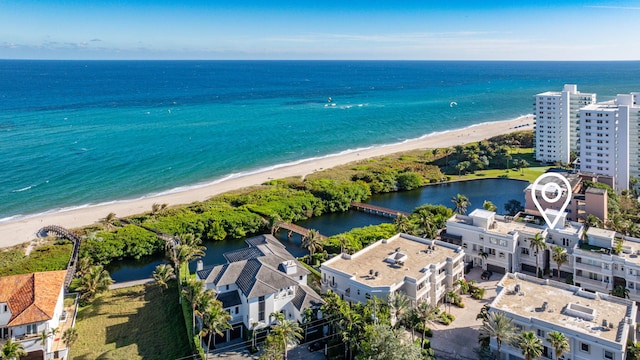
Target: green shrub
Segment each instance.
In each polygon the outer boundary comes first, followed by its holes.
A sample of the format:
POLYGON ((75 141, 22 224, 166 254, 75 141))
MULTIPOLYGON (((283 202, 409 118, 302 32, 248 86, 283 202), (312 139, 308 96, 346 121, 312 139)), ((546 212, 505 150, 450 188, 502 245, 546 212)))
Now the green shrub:
POLYGON ((7 258, 1 261, 4 266, 0 268, 0 276, 5 276, 30 273, 35 272, 62 270, 66 268, 70 259, 73 245, 68 241, 63 242, 59 242, 58 245, 44 245, 33 250, 29 256, 25 256, 23 250, 19 249, 7 251, 3 253, 7 258), (8 259, 10 255, 13 259, 8 259))

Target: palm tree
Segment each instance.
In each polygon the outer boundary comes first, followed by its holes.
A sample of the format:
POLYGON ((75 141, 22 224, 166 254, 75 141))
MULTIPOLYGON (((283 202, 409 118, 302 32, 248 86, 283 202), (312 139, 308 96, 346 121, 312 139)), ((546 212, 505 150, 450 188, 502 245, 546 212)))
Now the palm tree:
POLYGON ((188 278, 183 288, 182 293, 186 296, 192 307, 192 320, 194 332, 196 324, 195 321, 196 309, 198 304, 205 293, 204 284, 200 281, 196 279, 192 278, 188 278))
POLYGON ((85 274, 88 270, 93 264, 93 259, 88 256, 84 256, 80 258, 79 259, 77 263, 75 275, 79 277, 80 277, 85 274))
POLYGON ((361 315, 357 312, 353 310, 349 304, 345 302, 342 305, 340 309, 341 316, 339 323, 341 329, 342 339, 345 344, 345 358, 347 358, 347 350, 350 354, 349 359, 353 358, 353 352, 354 344, 357 344, 358 336, 363 333, 364 327, 364 321, 361 315))
MULTIPOLYGON (((74 328, 68 328, 63 334, 62 339, 65 344, 69 349, 77 340, 79 335, 78 334, 77 330, 74 328)), ((67 351, 67 355, 68 355, 70 351, 67 351)), ((71 358, 70 355, 69 358, 71 358)))
POLYGON ((341 248, 341 253, 343 253, 347 252, 348 239, 343 235, 339 235, 338 238, 339 243, 341 248))
POLYGON ((565 335, 557 331, 553 331, 548 334, 547 340, 555 350, 555 359, 559 360, 563 353, 570 351, 570 346, 568 340, 565 335))
POLYGON ((624 298, 629 298, 629 289, 622 285, 618 285, 610 291, 610 294, 617 297, 624 298))
POLYGON ((557 246, 553 246, 552 257, 552 259, 556 262, 557 266, 558 276, 558 280, 559 282, 561 278, 560 273, 560 269, 562 265, 568 261, 568 256, 567 251, 563 247, 557 246))
POLYGON ((493 312, 489 314, 487 319, 483 321, 483 323, 480 329, 480 335, 490 338, 495 338, 497 343, 498 360, 501 358, 501 347, 504 342, 509 343, 515 336, 515 328, 512 324, 512 319, 508 318, 502 313, 497 313, 493 312))
POLYGON ((439 309, 431 304, 425 300, 421 300, 415 310, 418 317, 422 323, 423 330, 422 335, 422 341, 424 344, 424 341, 426 334, 427 325, 433 323, 437 318, 439 309))
POLYGON ((2 347, 1 351, 2 359, 12 360, 16 360, 22 357, 27 355, 27 353, 24 349, 23 343, 13 341, 10 337, 2 347))
POLYGON ((288 346, 297 344, 302 337, 302 329, 297 322, 286 320, 278 320, 277 325, 272 329, 272 333, 275 333, 277 337, 281 340, 284 347, 284 359, 287 360, 288 346))
POLYGON ((97 295, 108 290, 113 281, 108 272, 104 269, 102 265, 95 265, 88 269, 88 270, 80 279, 80 285, 75 289, 82 293, 81 298, 90 303, 95 297, 97 295))
POLYGON ((454 211, 458 214, 462 215, 466 214, 467 208, 467 207, 471 205, 468 198, 464 195, 460 194, 458 194, 450 200, 454 203, 455 207, 454 211))
POLYGON ((434 221, 431 213, 427 209, 423 209, 418 212, 419 220, 418 226, 420 230, 419 231, 423 233, 425 237, 432 239, 436 237, 438 229, 434 221))
POLYGON ((544 237, 543 237, 541 233, 536 233, 533 238, 529 239, 530 242, 529 245, 530 250, 535 253, 536 261, 536 276, 539 276, 540 271, 539 268, 539 259, 540 251, 545 250, 546 248, 546 241, 544 237))
MULTIPOLYGON (((187 244, 182 244, 175 247, 176 257, 176 261, 180 269, 184 264, 187 264, 192 261, 199 258, 204 256, 205 254, 204 250, 200 246, 194 247, 187 244)), ((185 272, 185 279, 187 275, 185 272)))
POLYGON ((402 214, 398 214, 394 222, 396 232, 407 233, 409 231, 411 224, 408 217, 407 216, 402 214))
POLYGON ((320 243, 320 236, 317 230, 309 230, 307 235, 302 241, 302 247, 306 248, 309 252, 309 259, 308 264, 310 264, 314 254, 316 250, 321 252, 322 246, 320 243))
POLYGON ((640 342, 635 342, 635 343, 630 340, 629 340, 627 344, 626 350, 627 352, 627 360, 640 360, 640 342))
POLYGON ((101 219, 101 221, 106 230, 109 230, 115 227, 115 223, 117 220, 118 219, 115 213, 112 212, 108 214, 107 215, 105 218, 101 219))
POLYGON ((210 351, 210 344, 212 335, 216 334, 221 336, 224 335, 224 330, 231 328, 230 322, 232 318, 228 311, 223 309, 222 304, 219 300, 215 300, 209 304, 209 305, 203 312, 203 327, 200 333, 200 336, 204 336, 208 335, 207 346, 208 351, 210 351))
POLYGON ((168 289, 168 283, 171 279, 175 278, 175 273, 174 269, 171 265, 167 264, 159 264, 155 269, 153 273, 153 278, 155 279, 156 283, 160 288, 162 293, 163 289, 168 289))
POLYGON ((497 206, 493 203, 491 201, 485 200, 483 203, 483 208, 486 210, 496 212, 497 210, 497 206))
POLYGON ((519 336, 517 342, 518 345, 522 351, 522 353, 525 357, 525 360, 531 360, 536 359, 542 356, 543 347, 542 340, 538 338, 534 332, 530 331, 523 331, 519 336))
POLYGON ((409 298, 402 293, 395 292, 388 295, 388 304, 391 317, 391 322, 397 327, 402 323, 406 316, 410 307, 410 302, 409 298))
POLYGON ((269 216, 268 225, 269 228, 272 236, 276 234, 280 228, 280 224, 283 222, 280 216, 276 214, 270 217, 269 216))
POLYGON ((313 320, 313 310, 308 307, 303 311, 302 315, 302 319, 304 326, 304 342, 307 342, 308 330, 310 324, 313 320))

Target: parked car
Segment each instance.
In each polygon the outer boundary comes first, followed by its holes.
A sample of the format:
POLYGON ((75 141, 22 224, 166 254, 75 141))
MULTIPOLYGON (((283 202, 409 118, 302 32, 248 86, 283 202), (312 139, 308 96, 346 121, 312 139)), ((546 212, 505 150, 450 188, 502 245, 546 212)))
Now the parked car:
POLYGON ((319 340, 321 341, 317 341, 308 346, 308 350, 311 352, 319 351, 320 350, 324 349, 324 348, 327 343, 325 340, 319 340))
POLYGON ((493 273, 489 270, 485 270, 481 275, 481 279, 484 280, 489 280, 491 277, 493 273))

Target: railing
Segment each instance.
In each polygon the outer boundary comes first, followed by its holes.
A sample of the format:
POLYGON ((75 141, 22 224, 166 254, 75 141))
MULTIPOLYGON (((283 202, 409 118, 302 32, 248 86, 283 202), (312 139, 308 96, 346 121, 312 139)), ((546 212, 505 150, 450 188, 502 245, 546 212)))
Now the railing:
POLYGON ((72 254, 68 263, 67 268, 67 273, 64 281, 64 285, 65 291, 68 290, 70 284, 75 275, 76 267, 79 254, 79 248, 81 239, 73 233, 65 228, 55 225, 50 225, 42 228, 38 231, 38 234, 44 234, 48 235, 52 233, 57 236, 65 238, 73 242, 73 247, 72 254))

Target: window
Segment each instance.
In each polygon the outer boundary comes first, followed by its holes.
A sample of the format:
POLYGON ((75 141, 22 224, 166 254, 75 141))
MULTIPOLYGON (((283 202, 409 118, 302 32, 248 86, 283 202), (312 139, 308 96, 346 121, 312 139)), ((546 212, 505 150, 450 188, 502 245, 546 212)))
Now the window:
POLYGON ((529 249, 527 248, 521 248, 521 253, 525 255, 529 255, 529 249))
POLYGON ((229 285, 226 285, 226 290, 229 290, 229 285))
POLYGON ((258 321, 264 321, 265 319, 265 298, 264 296, 260 296, 259 299, 258 317, 258 321))
POLYGON ((589 352, 590 351, 589 348, 589 344, 585 343, 580 343, 580 347, 581 351, 585 352, 589 352))
POLYGON ((3 312, 8 312, 8 305, 4 304, 3 307, 3 312))
POLYGON ((37 332, 37 325, 35 324, 28 324, 26 330, 26 334, 36 334, 37 332))
POLYGON ((239 314, 239 308, 237 305, 235 308, 235 314, 239 314))
POLYGON ((537 329, 537 336, 540 337, 544 338, 545 334, 545 332, 543 330, 539 329, 537 329))
POLYGON ((604 350, 604 359, 613 360, 614 358, 614 354, 613 352, 608 350, 604 350))

